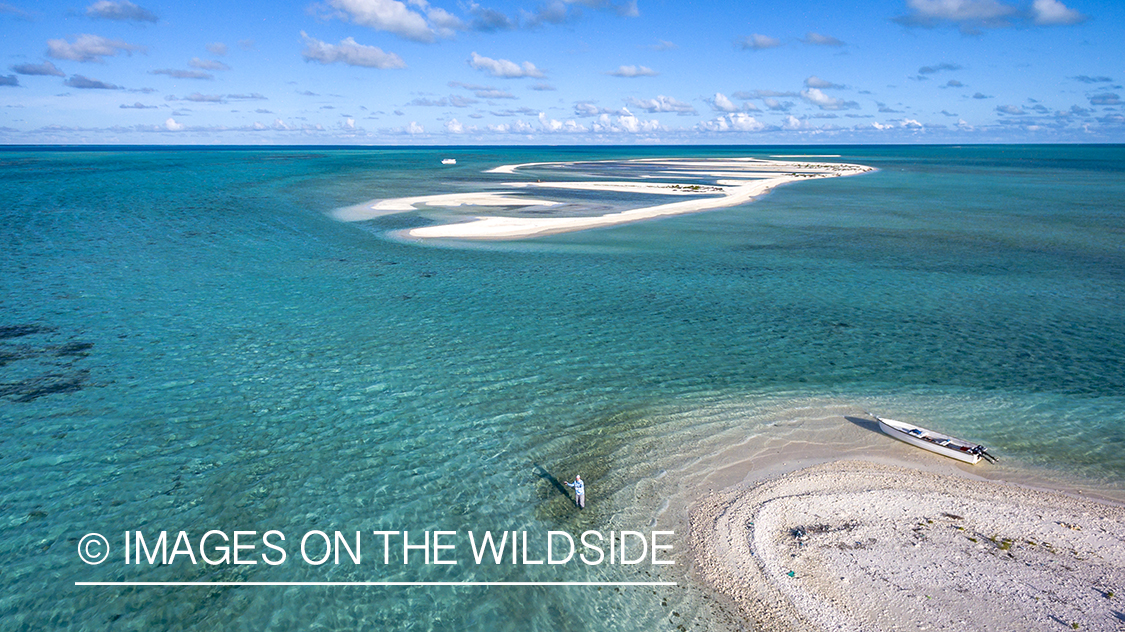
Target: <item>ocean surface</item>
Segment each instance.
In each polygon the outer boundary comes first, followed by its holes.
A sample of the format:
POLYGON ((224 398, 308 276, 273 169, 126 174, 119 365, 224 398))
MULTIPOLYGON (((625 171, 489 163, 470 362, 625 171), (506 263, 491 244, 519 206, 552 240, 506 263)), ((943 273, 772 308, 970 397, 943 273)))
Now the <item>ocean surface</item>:
POLYGON ((1053 481, 1116 493, 1125 491, 1125 146, 830 147, 698 147, 335 149, 3 148, 0 164, 0 630, 696 630, 732 627, 685 570, 686 533, 673 536, 675 566, 474 564, 462 539, 450 565, 402 563, 399 549, 384 565, 381 541, 365 540, 363 563, 308 564, 297 558, 298 540, 308 531, 410 531, 412 543, 428 531, 525 531, 539 553, 547 531, 658 530, 678 519, 659 512, 696 461, 717 448, 708 437, 784 438, 785 419, 860 415, 866 409, 980 441, 1008 464, 1053 481), (529 175, 484 174, 488 168, 514 163, 656 157, 760 157, 839 153, 835 160, 877 167, 871 174, 790 184, 747 206, 523 241, 427 244, 394 237, 430 219, 408 212, 350 224, 333 219, 333 210, 375 199, 483 190, 529 175), (124 564, 123 533, 141 531, 151 540, 163 530, 197 540, 207 531, 282 531, 290 559, 281 565, 124 564), (674 581, 675 586, 75 586, 77 582, 674 581), (111 552, 106 564, 88 565, 76 553, 87 533, 106 534, 111 552), (588 483, 588 507, 579 513, 559 485, 579 473, 588 483))

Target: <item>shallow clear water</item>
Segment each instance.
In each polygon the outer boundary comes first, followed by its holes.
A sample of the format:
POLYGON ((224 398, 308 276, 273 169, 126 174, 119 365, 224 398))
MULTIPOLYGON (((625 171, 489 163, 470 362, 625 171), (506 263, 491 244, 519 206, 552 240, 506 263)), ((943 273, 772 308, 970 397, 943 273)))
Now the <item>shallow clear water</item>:
MULTIPOLYGON (((654 567, 341 565, 127 567, 117 561, 88 567, 74 553, 87 532, 245 530, 453 530, 652 529, 641 518, 659 508, 662 471, 720 429, 769 434, 776 411, 807 401, 852 402, 980 441, 1006 459, 1115 490, 1125 482, 1125 147, 994 147, 664 148, 329 149, 0 151, 0 390, 0 548, 6 561, 0 610, 4 629, 322 629, 485 630, 675 629, 695 608, 691 588, 533 587, 127 588, 75 587, 74 581, 487 581, 656 579, 654 567), (427 220, 408 213, 349 225, 330 218, 332 210, 371 199, 477 190, 513 177, 481 173, 494 166, 534 161, 666 156, 754 156, 823 153, 880 169, 868 175, 791 184, 748 206, 521 242, 435 246, 395 241, 389 233, 427 220), (543 473, 564 480, 580 472, 590 485, 590 508, 578 514, 543 473)), ((658 578, 685 581, 673 568, 658 578)))

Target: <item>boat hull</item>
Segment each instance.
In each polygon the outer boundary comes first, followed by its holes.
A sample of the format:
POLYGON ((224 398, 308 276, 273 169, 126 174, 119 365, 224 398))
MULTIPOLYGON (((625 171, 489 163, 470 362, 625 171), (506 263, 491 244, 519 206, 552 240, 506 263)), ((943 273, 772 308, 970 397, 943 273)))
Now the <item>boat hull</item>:
POLYGON ((975 464, 981 460, 981 455, 971 451, 976 446, 969 442, 899 421, 875 417, 882 431, 893 438, 928 451, 971 464, 975 464))

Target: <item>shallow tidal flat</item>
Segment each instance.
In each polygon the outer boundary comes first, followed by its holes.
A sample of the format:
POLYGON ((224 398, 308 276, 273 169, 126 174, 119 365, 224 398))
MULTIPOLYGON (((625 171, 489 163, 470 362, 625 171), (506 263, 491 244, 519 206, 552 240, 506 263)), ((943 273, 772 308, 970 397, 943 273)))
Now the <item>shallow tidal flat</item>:
POLYGON ((620 160, 572 163, 530 163, 497 167, 489 172, 496 174, 536 174, 537 181, 501 183, 504 190, 428 195, 380 200, 337 211, 336 218, 346 221, 360 221, 390 214, 437 208, 470 207, 529 211, 523 214, 484 215, 402 231, 402 236, 411 239, 448 239, 511 240, 596 228, 739 205, 765 194, 777 186, 800 180, 854 175, 870 171, 869 167, 851 164, 773 161, 748 158, 708 159, 683 159, 620 160), (581 191, 648 196, 673 196, 690 198, 682 201, 626 206, 621 210, 608 206, 608 212, 593 215, 582 205, 544 197, 525 197, 508 191, 535 188, 542 192, 581 191), (579 176, 615 179, 583 180, 552 180, 550 176, 573 177, 579 176))
POLYGON ((861 461, 840 461, 802 469, 747 488, 733 488, 713 494, 693 507, 691 515, 691 546, 699 578, 730 599, 761 630, 1046 630, 1051 629, 1120 630, 1125 620, 1118 594, 1125 585, 1125 508, 1069 495, 861 461))

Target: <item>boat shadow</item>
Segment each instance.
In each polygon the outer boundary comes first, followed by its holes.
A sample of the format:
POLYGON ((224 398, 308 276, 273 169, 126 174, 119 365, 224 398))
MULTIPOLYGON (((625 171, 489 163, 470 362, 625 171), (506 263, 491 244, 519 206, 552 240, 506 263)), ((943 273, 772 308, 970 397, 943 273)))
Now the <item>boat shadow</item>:
POLYGON ((857 426, 878 434, 883 434, 877 422, 873 420, 859 417, 845 415, 844 418, 857 426))

